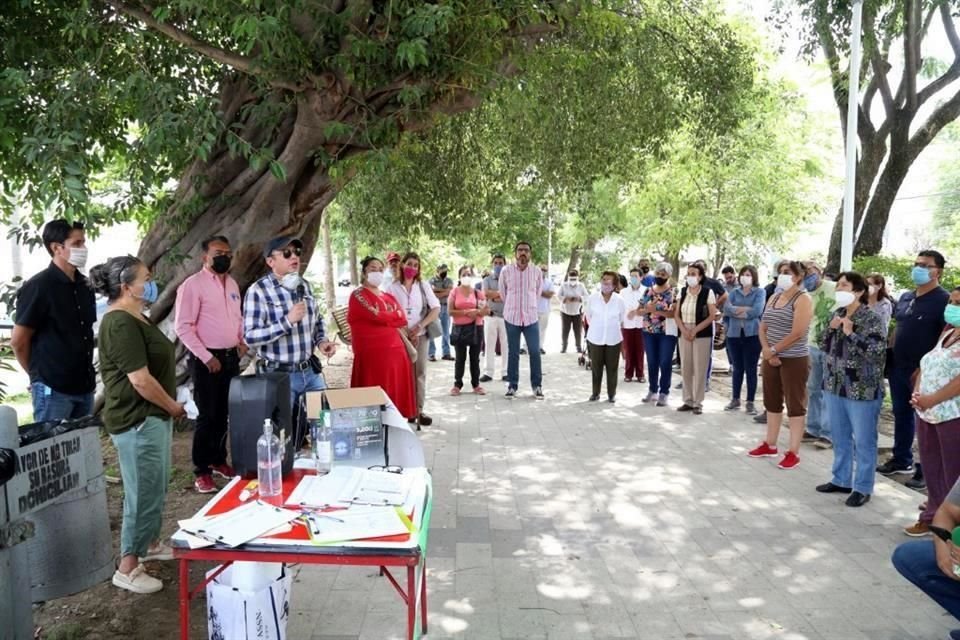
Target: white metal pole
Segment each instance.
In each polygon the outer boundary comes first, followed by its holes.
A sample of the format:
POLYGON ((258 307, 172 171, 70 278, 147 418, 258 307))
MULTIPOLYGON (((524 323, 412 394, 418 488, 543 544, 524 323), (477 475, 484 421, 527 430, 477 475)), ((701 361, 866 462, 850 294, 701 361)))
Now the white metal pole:
POLYGON ((856 173, 858 138, 859 82, 859 72, 861 61, 862 0, 854 0, 851 28, 849 84, 846 137, 846 182, 843 203, 842 235, 841 244, 841 269, 845 271, 852 268, 854 241, 854 216, 856 173))

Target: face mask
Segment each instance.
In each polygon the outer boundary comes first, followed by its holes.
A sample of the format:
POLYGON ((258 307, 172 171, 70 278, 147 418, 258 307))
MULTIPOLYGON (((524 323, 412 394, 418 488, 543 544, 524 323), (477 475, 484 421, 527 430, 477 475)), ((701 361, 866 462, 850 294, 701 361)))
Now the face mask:
POLYGON ((911 273, 912 280, 915 285, 920 286, 926 285, 931 281, 931 277, 929 268, 917 266, 914 266, 911 273))
POLYGON ((878 291, 878 290, 877 286, 873 285, 869 285, 868 290, 869 288, 869 296, 873 296, 877 295, 878 291))
POLYGON ((944 313, 944 318, 947 324, 956 327, 960 326, 960 306, 952 304, 948 304, 945 308, 944 313))
POLYGON ((664 277, 655 277, 654 280, 655 284, 659 286, 662 286, 666 284, 668 280, 668 278, 664 277))
POLYGON ((463 276, 460 280, 461 285, 468 287, 473 287, 476 283, 476 279, 472 276, 463 276))
POLYGON ((88 249, 84 247, 72 247, 69 254, 68 263, 79 269, 84 269, 88 256, 88 249))
POLYGON ((281 278, 281 286, 289 291, 294 292, 301 283, 302 282, 301 278, 297 272, 290 272, 281 278))
POLYGON ((819 285, 820 280, 819 276, 815 274, 811 274, 804 278, 803 283, 804 288, 808 291, 814 291, 819 285))
POLYGON ((367 281, 371 286, 378 287, 383 283, 384 276, 383 272, 370 272, 366 275, 367 281))
POLYGON ((640 278, 633 275, 630 279, 630 283, 632 287, 636 288, 640 286, 641 282, 640 278))
POLYGON ((144 283, 143 292, 141 296, 137 296, 145 303, 149 305, 154 303, 158 300, 159 291, 158 284, 154 281, 151 280, 144 283))
POLYGON ((648 273, 650 269, 649 267, 645 266, 643 267, 641 267, 641 271, 644 275, 648 273))
POLYGON ((499 278, 502 269, 502 265, 495 265, 493 268, 493 273, 494 277, 499 278))
POLYGON ((211 265, 213 271, 218 274, 224 274, 228 272, 231 266, 232 258, 226 255, 219 255, 212 258, 211 265))
POLYGON ((644 286, 649 287, 654 285, 657 279, 651 274, 649 274, 644 276, 644 277, 641 281, 644 286))
POLYGON ((841 308, 846 307, 853 303, 856 299, 856 295, 852 292, 846 291, 837 291, 835 294, 835 299, 837 308, 841 308))
POLYGON ((443 271, 439 273, 439 277, 442 279, 447 277, 447 271, 443 271))
POLYGON ((574 285, 578 283, 579 281, 577 277, 569 277, 568 279, 568 283, 572 285, 574 285))
POLYGON ((614 288, 612 284, 606 283, 602 283, 600 289, 601 287, 601 292, 605 294, 609 294, 612 293, 614 288))
POLYGON ((745 287, 752 286, 752 276, 748 275, 742 275, 739 279, 741 285, 745 287))
POLYGON ((405 279, 415 279, 419 272, 418 269, 411 267, 404 267, 403 272, 405 279))
POLYGON ((779 274, 777 281, 777 286, 783 291, 787 290, 794 286, 794 276, 788 273, 786 274, 779 274))
POLYGON ((686 281, 688 287, 694 287, 698 285, 700 281, 698 276, 687 276, 686 281))

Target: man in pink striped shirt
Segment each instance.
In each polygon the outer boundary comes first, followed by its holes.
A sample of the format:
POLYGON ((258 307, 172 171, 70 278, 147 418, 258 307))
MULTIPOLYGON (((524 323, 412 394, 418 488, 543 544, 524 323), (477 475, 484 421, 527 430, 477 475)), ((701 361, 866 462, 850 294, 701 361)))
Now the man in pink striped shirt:
POLYGON ((212 479, 213 474, 227 479, 234 475, 232 467, 227 464, 226 438, 228 421, 228 398, 231 379, 239 374, 239 362, 248 349, 243 342, 243 320, 238 283, 228 275, 232 259, 231 247, 224 236, 215 236, 203 241, 203 269, 185 280, 177 292, 175 315, 175 332, 191 354, 190 370, 194 386, 194 398, 199 411, 195 429, 192 451, 196 490, 201 493, 212 493, 218 490, 212 479))
POLYGON ((529 353, 531 384, 536 399, 543 399, 539 327, 538 301, 541 295, 543 276, 540 269, 531 263, 532 253, 530 243, 520 241, 515 247, 516 262, 503 268, 499 277, 499 290, 504 303, 503 315, 506 328, 508 347, 508 386, 506 397, 512 398, 516 395, 519 379, 520 336, 523 335, 529 353))

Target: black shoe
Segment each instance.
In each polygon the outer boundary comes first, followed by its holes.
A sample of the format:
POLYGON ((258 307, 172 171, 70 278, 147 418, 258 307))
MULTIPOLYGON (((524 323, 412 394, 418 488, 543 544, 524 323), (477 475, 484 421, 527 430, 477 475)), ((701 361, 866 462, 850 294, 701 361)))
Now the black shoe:
POLYGON ((611 404, 616 402, 616 400, 614 396, 610 396, 609 398, 608 396, 608 403, 612 403, 611 404))
POLYGON ((561 350, 561 354, 565 354, 567 351, 567 349, 564 345, 561 350))
POLYGON ((547 354, 546 353, 545 349, 541 348, 540 350, 540 354, 543 355, 547 354))
POLYGON ((527 352, 526 348, 521 348, 520 350, 520 354, 522 355, 526 355, 527 353, 527 352))
POLYGON ((431 362, 436 362, 437 360, 435 356, 429 356, 428 360, 431 362))
POLYGON ((846 505, 850 507, 860 507, 864 505, 870 501, 871 496, 854 491, 850 495, 845 502, 846 505))
POLYGON ((488 375, 485 374, 481 376, 480 381, 481 382, 490 382, 492 379, 492 377, 488 375))
POLYGON ((694 407, 690 405, 684 403, 676 410, 679 412, 689 412, 694 410, 694 407))
POLYGON ((510 399, 514 398, 516 396, 517 390, 514 388, 508 388, 506 393, 505 396, 506 397, 510 399))
POLYGON ((694 415, 702 415, 703 412, 702 407, 694 407, 693 412, 694 415))
POLYGON ((753 417, 753 420, 755 423, 764 424, 767 422, 767 415, 765 411, 753 417))
POLYGON ((433 421, 432 417, 428 416, 427 414, 421 413, 418 418, 418 424, 424 426, 428 426, 432 425, 433 421))
POLYGON ((444 355, 442 358, 442 360, 447 361, 455 361, 455 359, 453 356, 449 355, 444 355))
POLYGON ((542 387, 536 387, 534 390, 534 395, 536 400, 543 400, 544 398, 544 394, 542 390, 542 387))
POLYGON ((914 472, 914 468, 913 464, 909 464, 905 465, 896 461, 892 458, 876 468, 876 472, 886 476, 891 476, 896 474, 905 475, 912 475, 914 472))
POLYGON ((674 388, 677 390, 682 390, 683 388, 683 383, 681 382, 674 386, 674 388))
POLYGON ((922 490, 926 489, 926 485, 925 481, 922 476, 921 478, 914 477, 905 482, 904 485, 909 488, 916 490, 922 490))
POLYGON ((501 377, 501 381, 506 382, 510 381, 507 375, 504 375, 501 377))
POLYGON ((594 402, 599 400, 599 395, 597 394, 593 394, 595 395, 591 395, 588 400, 591 402, 594 402))
POLYGON ((816 491, 822 493, 851 493, 853 489, 843 487, 836 485, 830 482, 816 486, 816 491))

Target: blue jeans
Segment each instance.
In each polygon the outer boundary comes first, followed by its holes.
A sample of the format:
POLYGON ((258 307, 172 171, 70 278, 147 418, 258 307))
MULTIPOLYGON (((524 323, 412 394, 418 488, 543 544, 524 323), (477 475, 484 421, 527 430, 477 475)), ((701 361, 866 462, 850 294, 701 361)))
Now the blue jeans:
POLYGON ((672 364, 673 354, 677 344, 677 337, 658 333, 644 333, 644 347, 647 359, 649 389, 651 393, 658 393, 665 396, 669 395, 672 378, 672 364))
POLYGON ((91 414, 95 394, 91 393, 74 395, 61 393, 51 388, 42 382, 38 381, 30 385, 32 400, 34 422, 39 422, 81 418, 91 414))
POLYGON ((539 335, 539 322, 526 326, 514 325, 505 321, 508 346, 508 387, 514 390, 518 388, 519 376, 520 340, 522 335, 526 343, 530 362, 530 375, 531 387, 535 389, 542 386, 542 374, 539 335))
POLYGON ((741 396, 742 385, 745 377, 747 382, 747 393, 746 400, 754 403, 758 384, 758 364, 762 349, 758 336, 749 336, 733 337, 727 336, 727 348, 732 371, 732 399, 739 400, 741 396))
POLYGON ((960 582, 945 576, 937 565, 933 540, 904 542, 895 548, 892 557, 892 563, 899 573, 956 618, 960 619, 960 582))
POLYGON ((889 379, 892 407, 895 423, 895 428, 893 454, 893 460, 900 465, 909 465, 913 463, 913 456, 912 447, 915 435, 915 412, 910 403, 912 393, 911 376, 915 370, 909 368, 893 367, 890 372, 889 379))
MULTIPOLYGON (((439 319, 442 330, 441 340, 442 346, 442 356, 447 357, 451 356, 450 333, 450 318, 447 304, 441 304, 439 319)), ((435 339, 429 341, 428 353, 429 357, 436 357, 435 339)))
POLYGON ((875 469, 877 462, 878 422, 882 404, 882 398, 867 401, 853 400, 841 397, 829 392, 824 392, 827 419, 831 426, 834 449, 833 476, 831 482, 835 485, 851 489, 866 495, 871 495, 874 489, 875 469))
POLYGON ((810 374, 807 382, 808 402, 806 421, 806 431, 816 437, 831 439, 831 426, 826 419, 826 413, 824 403, 824 393, 822 389, 825 363, 823 352, 812 344, 809 348, 810 362, 810 374))

